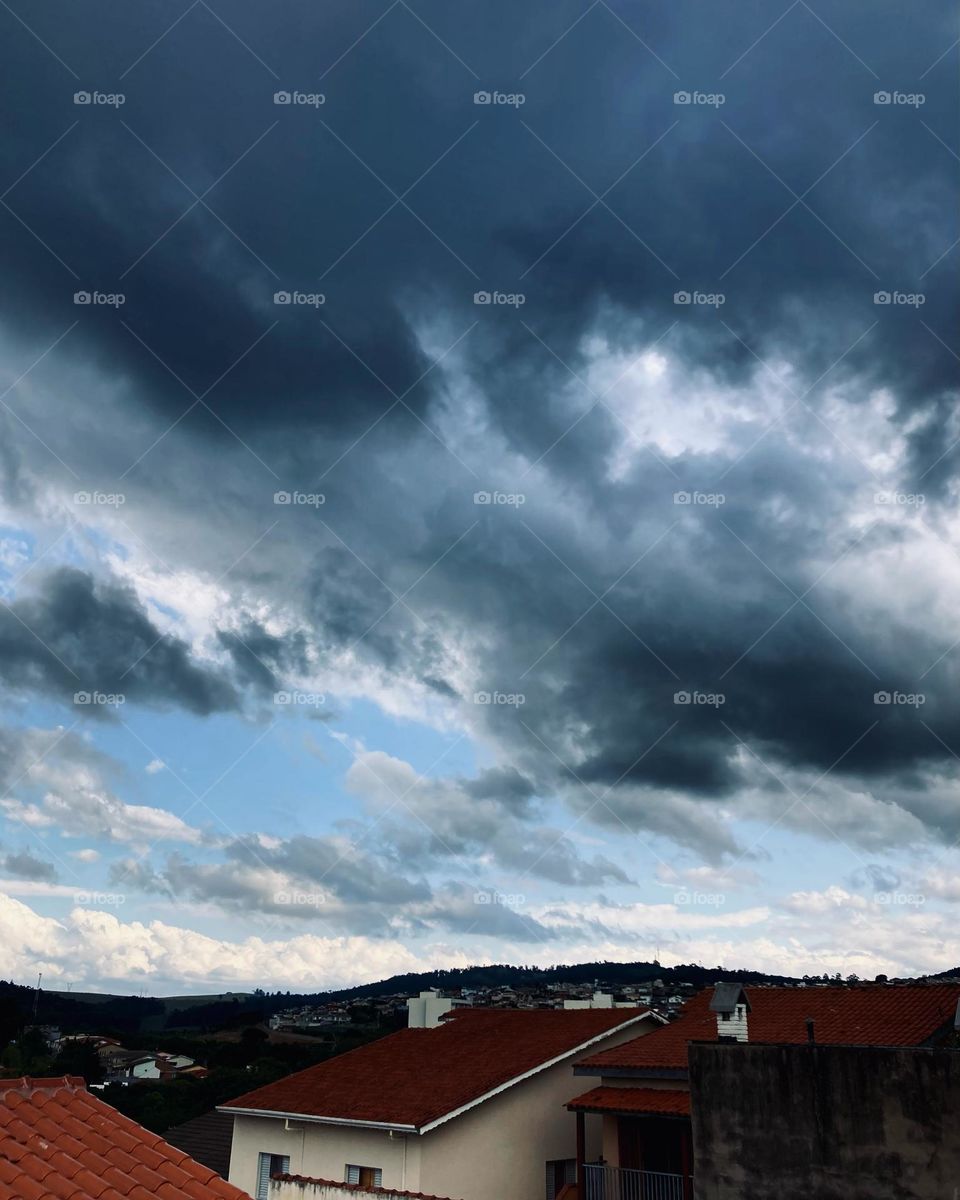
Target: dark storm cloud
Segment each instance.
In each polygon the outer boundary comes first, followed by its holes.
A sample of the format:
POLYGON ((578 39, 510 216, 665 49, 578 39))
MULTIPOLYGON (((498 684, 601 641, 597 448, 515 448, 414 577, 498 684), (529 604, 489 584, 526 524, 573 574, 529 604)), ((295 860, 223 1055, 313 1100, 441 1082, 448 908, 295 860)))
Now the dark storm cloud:
MULTIPOLYGON (((372 2, 312 9, 291 3, 282 18, 246 0, 229 11, 234 36, 201 4, 150 50, 181 12, 163 3, 122 16, 103 6, 111 37, 103 38, 90 8, 64 4, 34 15, 39 31, 79 79, 21 30, 12 29, 2 98, 18 112, 16 136, 5 143, 5 176, 15 182, 75 119, 79 124, 14 187, 6 201, 75 272, 77 280, 5 212, 4 267, 12 281, 3 318, 41 342, 66 314, 79 286, 127 293, 122 318, 149 350, 111 314, 86 313, 81 354, 131 381, 172 420, 192 401, 173 373, 200 395, 243 355, 206 402, 237 429, 288 422, 345 433, 364 428, 419 377, 427 365, 413 338, 410 316, 441 305, 465 329, 478 288, 526 291, 528 319, 562 358, 576 365, 578 342, 602 300, 648 323, 654 337, 678 316, 674 291, 726 291, 725 319, 761 358, 789 354, 811 381, 879 317, 880 325, 849 359, 876 384, 898 384, 906 408, 937 405, 956 380, 955 362, 909 311, 877 311, 874 291, 924 290, 924 319, 947 340, 956 287, 947 263, 925 274, 957 237, 949 150, 958 123, 948 64, 925 73, 952 41, 949 4, 927 5, 905 31, 899 4, 829 5, 823 21, 801 3, 774 29, 775 5, 732 3, 711 7, 707 37, 701 4, 598 6, 557 43, 584 4, 486 5, 476 12, 424 0, 416 17, 399 5, 350 52, 340 57, 384 11, 372 2), (525 95, 523 108, 473 105, 474 91, 491 86, 525 95), (124 92, 122 109, 71 104, 78 88, 124 92), (922 92, 923 109, 874 105, 875 91, 922 92), (323 106, 273 105, 274 90, 296 89, 325 95, 323 106), (324 307, 274 305, 274 291, 324 293, 324 307), (724 94, 723 107, 674 104, 676 91, 724 94)), ((477 340, 501 418, 519 444, 551 429, 542 399, 514 408, 515 386, 550 360, 517 325, 477 340)), ((755 366, 750 351, 707 315, 683 310, 676 338, 684 352, 742 380, 755 366)), ((428 406, 430 380, 404 400, 420 414, 428 406)))
POLYGON ((80 694, 79 704, 96 715, 109 710, 109 704, 81 699, 85 695, 121 696, 159 706, 178 705, 199 715, 235 707, 237 702, 232 685, 217 671, 196 663, 184 641, 158 630, 131 590, 117 584, 99 583, 86 571, 64 567, 51 571, 36 590, 0 608, 0 673, 8 687, 45 693, 67 701, 80 694))
MULTIPOLYGON (((213 384, 205 403, 254 445, 274 434, 275 467, 300 479, 332 472, 327 531, 298 532, 297 559, 308 566, 304 621, 325 662, 340 655, 462 701, 474 724, 518 771, 462 785, 468 804, 431 817, 455 845, 510 847, 501 816, 483 826, 485 801, 526 816, 533 796, 575 790, 592 820, 659 832, 730 853, 729 837, 677 811, 670 797, 730 798, 745 779, 740 737, 760 756, 817 774, 831 767, 870 779, 948 759, 959 712, 949 657, 918 682, 954 639, 948 631, 890 614, 820 577, 842 556, 862 553, 845 515, 858 487, 876 488, 859 452, 813 448, 830 387, 867 416, 871 391, 884 387, 909 447, 898 483, 944 497, 953 478, 957 364, 947 347, 956 297, 955 161, 955 67, 951 5, 934 2, 904 21, 902 5, 720 3, 598 4, 564 37, 586 4, 412 5, 430 30, 399 4, 349 51, 384 9, 372 3, 268 11, 246 0, 231 7, 228 21, 259 61, 200 4, 131 68, 181 12, 163 4, 111 15, 108 40, 88 8, 63 5, 35 16, 40 34, 80 75, 79 83, 25 32, 0 88, 22 118, 0 155, 12 183, 78 118, 79 122, 5 198, 78 275, 77 280, 10 216, 0 255, 12 285, 0 300, 3 322, 40 352, 78 312, 69 301, 79 286, 127 293, 122 313, 87 311, 63 353, 104 373, 164 427, 213 384), (618 420, 584 387, 594 334, 612 357, 637 354, 654 342, 684 369, 671 448, 644 434, 647 398, 618 420), (442 366, 412 387, 430 363, 416 336, 431 325, 445 348, 474 322, 452 383, 442 366), (723 404, 722 388, 735 388, 719 448, 682 437, 723 404), (672 495, 725 480, 723 510, 678 510, 672 495), (473 431, 472 475, 437 442, 457 418, 473 431), (488 483, 528 495, 524 509, 477 509, 471 493, 488 483), (120 112, 69 103, 79 86, 127 93, 120 112), (759 399, 767 386, 794 414, 772 437, 759 399), (525 293, 520 313, 471 303, 479 289, 525 293), (278 88, 325 93, 322 107, 273 105, 278 88), (925 708, 874 705, 874 692, 926 692, 925 708), (724 292, 722 310, 674 304, 675 292, 724 292), (474 91, 523 92, 523 108, 473 104, 474 91), (273 305, 274 291, 324 292, 324 305, 273 305), (642 431, 621 476, 608 469, 633 424, 642 431), (723 106, 674 104, 676 91, 724 93, 723 106), (875 292, 924 293, 924 306, 874 304, 875 292), (723 693, 723 707, 675 703, 676 692, 723 693), (881 91, 924 94, 924 106, 874 104, 881 91), (474 690, 524 696, 524 704, 475 704, 474 690), (190 184, 236 234, 194 200, 157 157, 190 184), (519 484, 517 467, 546 454, 542 469, 519 484)), ((93 590, 71 575, 44 601, 18 601, 60 658, 75 663, 61 627, 77 615, 108 667, 147 648, 153 626, 129 604, 111 601, 124 650, 108 647, 93 590)), ((228 687, 193 668, 184 647, 164 641, 120 689, 203 711, 232 704, 228 687)), ((246 649, 224 640, 249 682, 268 690, 302 658, 303 644, 250 628, 246 649)), ((11 679, 76 691, 48 654, 8 632, 11 679)), ((200 453, 226 429, 193 413, 177 431, 200 453)), ((581 881, 585 866, 558 853, 548 859, 559 882, 581 881)), ((884 553, 896 536, 885 525, 864 535, 863 552, 884 553)), ((518 864, 540 850, 517 834, 518 864)))

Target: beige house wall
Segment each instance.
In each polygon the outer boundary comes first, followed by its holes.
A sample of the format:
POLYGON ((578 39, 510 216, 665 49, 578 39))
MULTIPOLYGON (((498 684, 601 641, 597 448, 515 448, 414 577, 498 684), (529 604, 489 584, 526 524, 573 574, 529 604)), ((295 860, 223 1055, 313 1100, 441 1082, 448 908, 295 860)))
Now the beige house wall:
MULTIPOLYGON (((581 1081, 572 1074, 572 1056, 493 1097, 424 1134, 392 1135, 386 1131, 256 1116, 235 1117, 229 1182, 254 1195, 259 1153, 288 1155, 292 1174, 335 1181, 344 1179, 346 1163, 382 1169, 382 1186, 464 1200, 544 1200, 547 1161, 576 1157, 576 1120, 564 1106, 576 1094, 581 1081)), ((612 1033, 583 1052, 592 1054, 638 1037, 657 1027, 651 1019, 612 1033)), ((601 1124, 588 1121, 587 1157, 597 1158, 601 1151, 601 1124)))

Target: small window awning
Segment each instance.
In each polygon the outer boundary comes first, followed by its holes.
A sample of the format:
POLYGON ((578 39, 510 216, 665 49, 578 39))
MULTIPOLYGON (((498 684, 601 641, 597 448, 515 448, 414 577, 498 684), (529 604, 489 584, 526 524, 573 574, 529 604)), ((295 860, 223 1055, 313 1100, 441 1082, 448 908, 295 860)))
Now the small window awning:
POLYGON ((690 1092, 675 1089, 618 1087, 601 1086, 593 1089, 570 1101, 565 1107, 571 1111, 602 1113, 624 1115, 647 1115, 685 1117, 690 1115, 690 1092))

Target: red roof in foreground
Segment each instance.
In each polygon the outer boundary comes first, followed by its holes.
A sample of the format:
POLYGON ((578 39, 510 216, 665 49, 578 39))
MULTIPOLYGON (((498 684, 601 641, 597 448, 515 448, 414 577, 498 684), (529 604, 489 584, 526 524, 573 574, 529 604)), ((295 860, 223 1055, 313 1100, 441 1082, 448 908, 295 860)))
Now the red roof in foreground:
POLYGON ((668 1116, 690 1116, 690 1092, 668 1089, 621 1087, 597 1087, 570 1101, 566 1107, 572 1111, 663 1115, 668 1116))
MULTIPOLYGON (((750 1042, 800 1044, 807 1040, 805 1019, 812 1016, 817 1043, 883 1046, 919 1046, 945 1026, 952 1024, 960 995, 960 984, 931 985, 780 988, 745 988, 752 1008, 747 1018, 750 1042)), ((687 1069, 687 1043, 696 1040, 717 1040, 716 1015, 708 1009, 713 989, 708 987, 685 1003, 678 1020, 649 1034, 584 1059, 578 1066, 594 1068, 599 1075, 606 1069, 687 1069)))
POLYGON ((564 1010, 529 1010, 461 1009, 437 1028, 407 1028, 244 1095, 222 1107, 401 1125, 418 1129, 560 1057, 570 1055, 588 1043, 643 1015, 641 1009, 564 1010))
POLYGON ((0 1200, 249 1200, 249 1196, 86 1091, 82 1077, 0 1080, 0 1200))

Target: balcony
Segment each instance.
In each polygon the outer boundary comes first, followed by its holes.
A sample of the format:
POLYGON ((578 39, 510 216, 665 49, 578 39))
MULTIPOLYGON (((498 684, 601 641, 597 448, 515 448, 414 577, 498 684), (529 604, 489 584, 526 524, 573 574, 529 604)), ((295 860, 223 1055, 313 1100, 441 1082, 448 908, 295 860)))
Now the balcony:
POLYGON ((620 1168, 610 1166, 585 1164, 582 1168, 585 1183, 583 1200, 689 1200, 692 1195, 692 1178, 681 1175, 620 1168))

